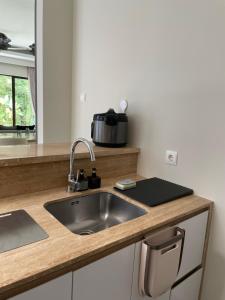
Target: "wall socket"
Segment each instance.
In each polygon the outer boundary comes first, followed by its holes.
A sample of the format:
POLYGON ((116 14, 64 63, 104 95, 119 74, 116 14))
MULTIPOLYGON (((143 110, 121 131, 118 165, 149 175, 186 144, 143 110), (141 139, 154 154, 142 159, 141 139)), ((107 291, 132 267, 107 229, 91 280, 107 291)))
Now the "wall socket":
POLYGON ((167 165, 168 164, 171 165, 176 166, 178 161, 178 152, 170 150, 167 150, 166 153, 165 161, 167 165))

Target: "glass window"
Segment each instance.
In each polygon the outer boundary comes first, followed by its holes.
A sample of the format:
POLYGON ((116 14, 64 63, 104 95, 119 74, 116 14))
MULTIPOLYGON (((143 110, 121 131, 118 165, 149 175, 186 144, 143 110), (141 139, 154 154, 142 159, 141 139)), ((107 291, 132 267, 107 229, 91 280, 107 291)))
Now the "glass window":
POLYGON ((13 126, 13 113, 12 94, 12 77, 3 75, 0 75, 0 125, 9 126, 13 126))
POLYGON ((15 78, 15 100, 16 108, 15 106, 16 113, 15 111, 16 119, 16 125, 22 125, 27 126, 36 124, 35 123, 35 117, 33 109, 32 101, 31 96, 29 83, 27 79, 19 78, 15 78))
POLYGON ((31 96, 30 87, 29 82, 27 78, 23 78, 12 76, 0 75, 0 125, 7 126, 14 126, 19 125, 26 126, 30 126, 35 124, 35 113, 33 107, 31 96))

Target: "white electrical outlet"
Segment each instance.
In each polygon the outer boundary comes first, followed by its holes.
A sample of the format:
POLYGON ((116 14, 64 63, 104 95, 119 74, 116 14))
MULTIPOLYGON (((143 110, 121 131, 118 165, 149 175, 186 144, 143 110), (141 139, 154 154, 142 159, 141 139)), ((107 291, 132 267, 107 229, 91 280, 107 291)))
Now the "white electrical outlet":
POLYGON ((167 150, 166 153, 165 161, 167 164, 176 166, 178 161, 178 152, 169 150, 167 150))

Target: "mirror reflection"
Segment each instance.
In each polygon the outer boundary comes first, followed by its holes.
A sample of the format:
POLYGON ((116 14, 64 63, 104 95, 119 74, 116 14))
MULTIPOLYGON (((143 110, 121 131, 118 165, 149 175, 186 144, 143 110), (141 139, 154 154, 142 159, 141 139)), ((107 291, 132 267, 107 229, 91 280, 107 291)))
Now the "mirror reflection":
POLYGON ((0 145, 5 145, 24 144, 31 143, 36 141, 36 85, 35 50, 35 0, 0 0, 0 9, 1 13, 0 24, 0 145))

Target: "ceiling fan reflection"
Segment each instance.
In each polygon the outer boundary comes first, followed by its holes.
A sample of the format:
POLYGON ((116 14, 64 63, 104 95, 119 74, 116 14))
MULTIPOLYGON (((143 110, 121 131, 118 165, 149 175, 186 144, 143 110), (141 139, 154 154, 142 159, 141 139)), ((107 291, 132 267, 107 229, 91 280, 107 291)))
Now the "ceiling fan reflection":
POLYGON ((19 52, 31 54, 35 55, 35 43, 32 44, 27 47, 22 47, 14 45, 11 44, 11 39, 8 38, 6 34, 0 32, 0 50, 6 50, 19 52))

